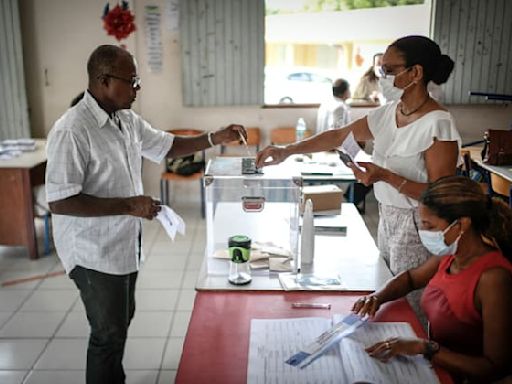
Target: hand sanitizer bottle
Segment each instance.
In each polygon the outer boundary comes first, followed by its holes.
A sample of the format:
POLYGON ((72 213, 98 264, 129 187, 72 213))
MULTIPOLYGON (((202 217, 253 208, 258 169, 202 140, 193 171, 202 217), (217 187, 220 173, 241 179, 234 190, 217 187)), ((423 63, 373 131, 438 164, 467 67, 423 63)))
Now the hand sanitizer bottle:
POLYGON ((252 280, 249 262, 250 256, 251 240, 248 236, 241 235, 229 237, 228 245, 228 249, 231 260, 230 261, 230 266, 228 279, 231 284, 240 285, 248 284, 252 280))

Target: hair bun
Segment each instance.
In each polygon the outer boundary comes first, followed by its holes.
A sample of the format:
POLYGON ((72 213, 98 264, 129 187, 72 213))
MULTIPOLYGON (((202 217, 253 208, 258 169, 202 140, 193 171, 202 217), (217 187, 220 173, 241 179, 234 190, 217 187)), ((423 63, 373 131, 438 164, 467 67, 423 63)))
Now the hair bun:
POLYGON ((447 81, 454 67, 454 62, 448 55, 442 54, 439 59, 437 67, 435 71, 432 76, 432 80, 435 84, 440 85, 447 81))

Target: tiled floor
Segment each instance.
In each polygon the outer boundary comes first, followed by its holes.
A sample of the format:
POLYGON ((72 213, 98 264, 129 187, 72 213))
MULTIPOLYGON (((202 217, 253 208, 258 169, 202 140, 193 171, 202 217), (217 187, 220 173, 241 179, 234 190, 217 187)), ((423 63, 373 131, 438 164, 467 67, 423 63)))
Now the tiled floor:
MULTIPOLYGON (((124 361, 128 384, 173 384, 195 296, 194 287, 205 243, 205 221, 200 217, 198 205, 193 203, 174 205, 175 210, 186 219, 188 233, 183 237, 178 236, 174 244, 156 222, 146 222, 144 229, 144 248, 147 260, 139 276, 137 288, 137 311, 129 332, 124 361)), ((0 384, 65 384, 84 383, 84 373, 88 327, 83 307, 76 288, 68 277, 61 275, 0 288, 0 384)), ((16 247, 0 247, 0 283, 62 270, 55 253, 35 261, 29 261, 25 249, 16 247)), ((373 236, 376 232, 377 210, 374 198, 370 194, 364 217, 373 236)))

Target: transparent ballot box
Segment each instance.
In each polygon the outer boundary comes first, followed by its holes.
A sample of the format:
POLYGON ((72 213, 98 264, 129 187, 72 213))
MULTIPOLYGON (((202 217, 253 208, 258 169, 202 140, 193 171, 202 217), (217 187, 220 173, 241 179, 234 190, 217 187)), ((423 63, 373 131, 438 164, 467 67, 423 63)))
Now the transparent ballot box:
MULTIPOLYGON (((271 166, 252 174, 242 174, 242 157, 219 157, 209 161, 204 177, 205 193, 207 242, 206 247, 206 272, 210 275, 227 275, 229 269, 228 240, 231 236, 244 235, 251 239, 251 248, 271 249, 288 256, 290 261, 295 260, 298 252, 299 232, 299 207, 301 196, 302 178, 298 175, 283 172, 283 168, 271 166)), ((261 274, 268 273, 268 268, 253 269, 253 274, 261 274)))

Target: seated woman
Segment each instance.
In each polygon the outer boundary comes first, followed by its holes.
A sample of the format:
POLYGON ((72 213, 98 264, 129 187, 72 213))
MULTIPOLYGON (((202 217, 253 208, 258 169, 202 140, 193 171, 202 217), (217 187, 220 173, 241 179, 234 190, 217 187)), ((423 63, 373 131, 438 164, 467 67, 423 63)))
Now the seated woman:
POLYGON ((429 340, 392 338, 375 344, 366 349, 368 353, 382 361, 386 361, 396 355, 408 355, 423 354, 435 364, 449 371, 456 382, 480 382, 487 383, 503 378, 512 373, 512 264, 512 210, 501 201, 487 197, 476 182, 464 177, 449 176, 432 183, 421 197, 419 210, 421 221, 420 238, 425 247, 434 255, 422 265, 401 273, 387 283, 380 291, 358 300, 352 309, 357 314, 373 316, 381 304, 401 297, 414 290, 425 287, 421 301, 421 305, 429 321, 429 340))

